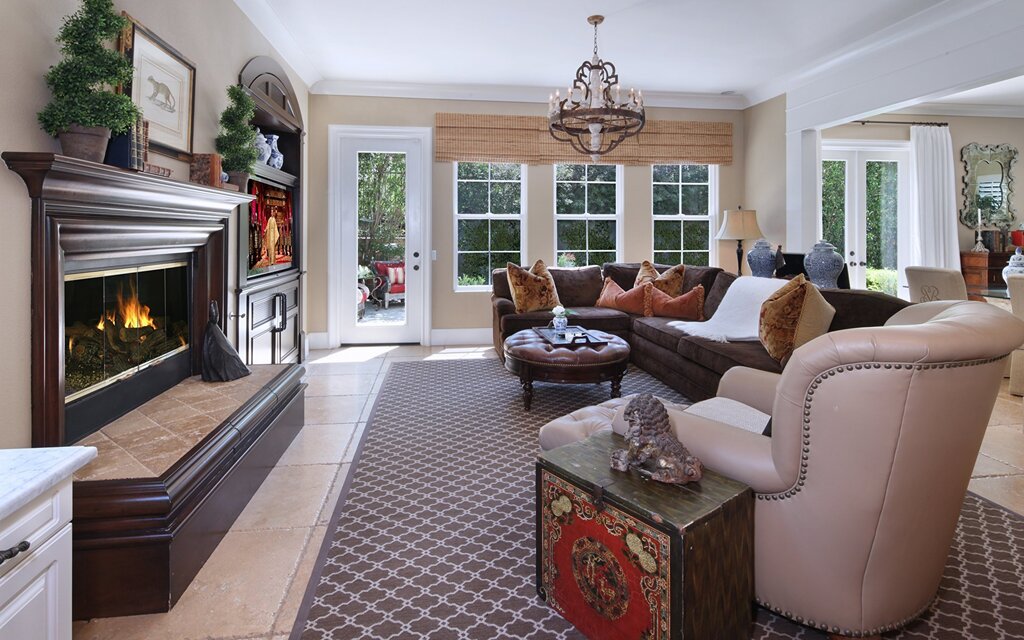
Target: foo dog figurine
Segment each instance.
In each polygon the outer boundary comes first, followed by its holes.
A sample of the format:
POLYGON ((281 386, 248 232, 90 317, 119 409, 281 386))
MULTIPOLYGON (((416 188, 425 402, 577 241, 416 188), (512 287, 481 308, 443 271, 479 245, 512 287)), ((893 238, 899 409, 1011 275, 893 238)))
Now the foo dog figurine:
POLYGON ((629 448, 614 451, 611 456, 611 468, 621 472, 632 468, 658 482, 677 484, 699 481, 703 473, 703 464, 674 436, 664 404, 650 393, 635 396, 625 408, 624 416, 630 425, 625 435, 629 448))

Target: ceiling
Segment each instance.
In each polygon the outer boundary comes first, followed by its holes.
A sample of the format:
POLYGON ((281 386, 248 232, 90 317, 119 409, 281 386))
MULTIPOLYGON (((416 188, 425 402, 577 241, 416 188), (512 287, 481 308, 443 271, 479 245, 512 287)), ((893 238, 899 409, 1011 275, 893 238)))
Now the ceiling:
POLYGON ((973 105, 997 107, 1024 107, 1024 76, 1022 76, 987 85, 941 98, 930 100, 932 104, 937 103, 957 105, 973 105))
POLYGON ((323 81, 313 89, 336 92, 363 84, 465 85, 564 88, 579 64, 591 55, 592 31, 585 18, 594 12, 607 17, 599 31, 602 58, 615 62, 623 86, 635 86, 649 92, 720 93, 730 91, 746 97, 801 73, 898 27, 913 24, 913 16, 942 4, 945 0, 859 0, 855 1, 789 0, 520 0, 500 3, 483 0, 447 0, 438 3, 419 0, 378 0, 370 3, 347 0, 235 0, 279 48, 304 59, 296 66, 308 82, 323 81))

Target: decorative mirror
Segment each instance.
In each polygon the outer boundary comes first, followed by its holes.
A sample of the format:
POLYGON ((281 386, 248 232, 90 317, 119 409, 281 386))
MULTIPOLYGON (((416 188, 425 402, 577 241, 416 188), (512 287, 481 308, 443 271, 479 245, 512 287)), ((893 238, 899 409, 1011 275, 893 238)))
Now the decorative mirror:
POLYGON ((991 145, 981 145, 977 143, 970 143, 962 148, 961 155, 965 170, 963 178, 963 205, 960 212, 960 222, 971 229, 998 228, 1004 231, 1014 225, 1016 211, 1012 203, 1013 191, 1013 166, 1017 159, 1017 149, 1009 144, 991 145))

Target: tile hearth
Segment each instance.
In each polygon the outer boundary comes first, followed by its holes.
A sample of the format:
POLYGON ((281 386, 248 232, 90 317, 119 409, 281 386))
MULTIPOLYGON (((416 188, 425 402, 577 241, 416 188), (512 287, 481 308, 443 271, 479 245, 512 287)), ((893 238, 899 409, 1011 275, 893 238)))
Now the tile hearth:
POLYGON ((157 477, 161 475, 240 407, 254 393, 284 369, 287 365, 259 365, 251 367, 252 374, 242 379, 223 383, 204 383, 199 376, 191 377, 85 438, 76 444, 97 447, 97 458, 74 474, 75 481, 157 477))

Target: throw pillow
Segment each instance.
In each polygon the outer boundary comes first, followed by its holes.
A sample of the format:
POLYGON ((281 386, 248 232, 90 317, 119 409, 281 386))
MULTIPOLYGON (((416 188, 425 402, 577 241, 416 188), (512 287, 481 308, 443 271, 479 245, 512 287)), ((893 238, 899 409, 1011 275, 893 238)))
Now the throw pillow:
POLYGON ((685 265, 680 264, 660 274, 650 261, 644 260, 637 275, 634 285, 635 286, 648 282, 652 283, 655 288, 673 297, 681 295, 684 282, 685 265))
POLYGON ((815 286, 801 274, 791 280, 772 295, 761 305, 759 327, 759 338, 771 357, 781 362, 787 359, 796 348, 827 332, 836 310, 827 302, 815 286))
POLYGON ((654 316, 675 318, 694 321, 704 321, 703 313, 705 294, 703 285, 698 285, 685 294, 674 297, 655 287, 652 282, 652 311, 654 316))
POLYGON ((560 305, 554 281, 543 261, 538 259, 529 271, 512 263, 507 263, 507 274, 513 300, 517 313, 526 313, 536 311, 546 311, 560 305))
POLYGON ((602 291, 596 303, 597 307, 611 308, 633 314, 647 316, 652 315, 651 304, 651 294, 652 288, 648 283, 625 291, 614 280, 607 277, 602 291))
POLYGON ((388 267, 388 278, 391 284, 405 284, 405 267, 388 267))

